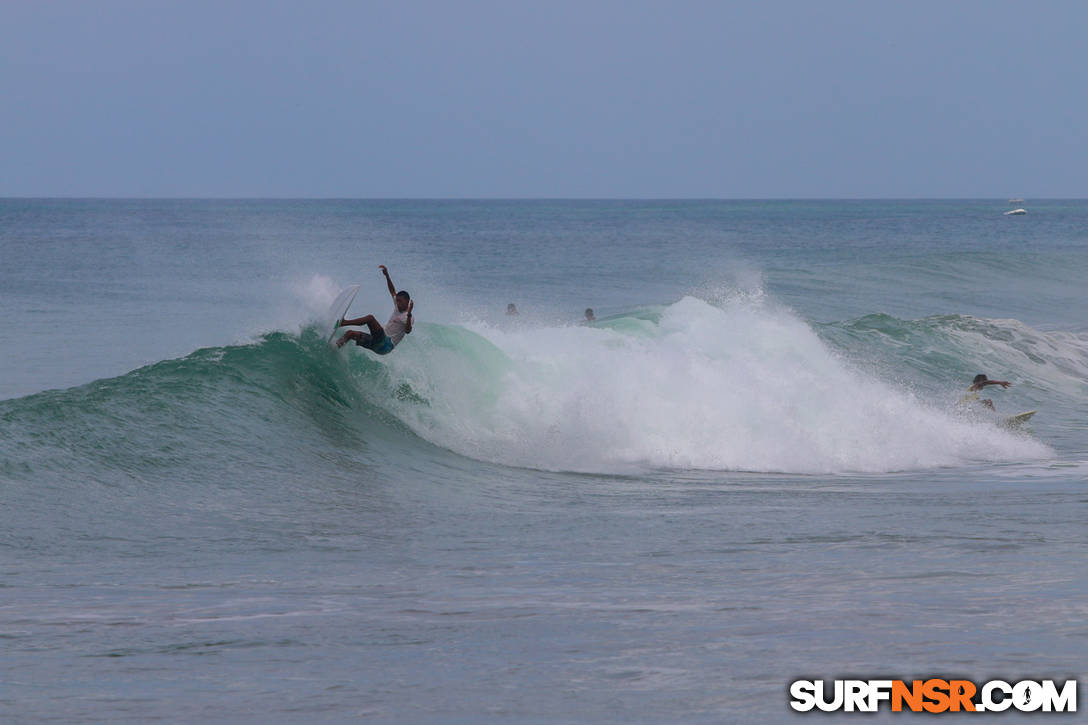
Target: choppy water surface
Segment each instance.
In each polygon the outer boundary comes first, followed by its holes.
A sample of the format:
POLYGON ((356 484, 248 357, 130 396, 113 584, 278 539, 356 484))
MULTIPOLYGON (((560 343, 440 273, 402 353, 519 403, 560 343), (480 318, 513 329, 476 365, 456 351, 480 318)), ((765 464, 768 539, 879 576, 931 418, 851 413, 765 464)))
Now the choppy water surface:
POLYGON ((788 719, 787 682, 803 677, 959 675, 974 680, 1078 677, 1084 671, 1088 591, 1085 586, 1088 342, 1082 280, 1088 268, 1088 203, 1036 202, 1027 217, 1005 218, 998 202, 265 202, 0 200, 0 331, 5 339, 0 391, 0 716, 13 722, 768 722, 788 719), (389 314, 379 262, 416 298, 417 328, 391 356, 327 348, 325 309, 342 285, 364 285, 351 314, 389 314), (975 373, 1013 382, 1009 389, 987 388, 998 414, 958 404, 975 373), (1001 427, 1003 414, 1039 410, 1025 429, 1001 427), (596 309, 597 323, 579 324, 585 306, 596 309))

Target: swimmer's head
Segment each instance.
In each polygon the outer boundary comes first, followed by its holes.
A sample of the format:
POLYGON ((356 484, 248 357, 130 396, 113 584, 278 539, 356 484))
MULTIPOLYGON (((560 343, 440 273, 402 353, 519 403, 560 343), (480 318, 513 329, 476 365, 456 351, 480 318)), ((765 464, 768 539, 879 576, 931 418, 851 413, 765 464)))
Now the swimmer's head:
POLYGON ((973 380, 973 384, 977 384, 988 381, 987 375, 983 374, 977 374, 973 380))
POLYGON ((398 311, 402 312, 406 311, 411 300, 409 293, 406 291, 402 290, 396 293, 395 300, 398 311))

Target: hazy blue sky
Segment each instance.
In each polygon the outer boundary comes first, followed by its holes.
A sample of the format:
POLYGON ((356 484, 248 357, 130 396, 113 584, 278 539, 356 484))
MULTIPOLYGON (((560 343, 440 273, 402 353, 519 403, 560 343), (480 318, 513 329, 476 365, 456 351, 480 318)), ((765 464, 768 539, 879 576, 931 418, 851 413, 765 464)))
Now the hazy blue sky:
POLYGON ((0 196, 604 197, 1088 197, 1088 2, 828 2, 449 1, 441 2, 205 2, 0 0, 0 196))

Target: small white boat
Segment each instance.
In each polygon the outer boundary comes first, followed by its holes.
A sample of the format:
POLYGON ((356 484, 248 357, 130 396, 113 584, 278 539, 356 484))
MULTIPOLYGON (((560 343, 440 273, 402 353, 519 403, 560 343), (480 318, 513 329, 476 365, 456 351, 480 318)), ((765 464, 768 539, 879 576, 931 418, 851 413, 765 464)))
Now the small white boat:
POLYGON ((1003 213, 1007 216, 1010 215, 1024 215, 1027 213, 1025 209, 1021 208, 1016 208, 1018 209, 1011 210, 1003 213))
POLYGON ((1024 199, 1020 198, 1014 198, 1008 200, 1009 205, 1010 204, 1020 204, 1024 202, 1024 199))

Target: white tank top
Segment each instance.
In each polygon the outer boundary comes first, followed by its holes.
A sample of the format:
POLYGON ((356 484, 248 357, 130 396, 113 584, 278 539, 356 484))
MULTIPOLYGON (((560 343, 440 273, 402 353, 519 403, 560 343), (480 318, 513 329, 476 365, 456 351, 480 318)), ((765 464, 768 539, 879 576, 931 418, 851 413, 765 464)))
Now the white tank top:
POLYGON ((397 309, 395 301, 394 306, 393 313, 384 327, 385 333, 395 347, 404 337, 407 324, 408 311, 401 312, 397 309))

